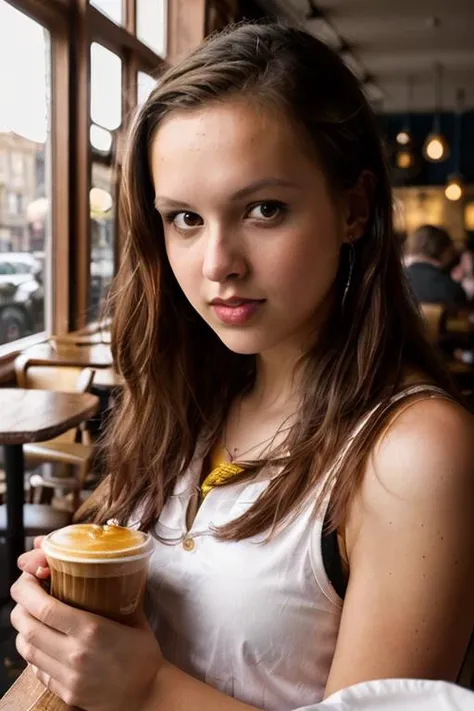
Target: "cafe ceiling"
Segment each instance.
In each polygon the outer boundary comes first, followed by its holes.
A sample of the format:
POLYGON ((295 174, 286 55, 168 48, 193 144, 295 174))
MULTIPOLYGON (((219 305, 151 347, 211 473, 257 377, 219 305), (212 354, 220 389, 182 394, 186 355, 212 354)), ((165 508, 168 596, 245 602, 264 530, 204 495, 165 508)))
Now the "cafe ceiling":
POLYGON ((465 93, 464 108, 474 108, 474 0, 313 0, 260 0, 263 7, 295 22, 304 24, 308 30, 342 52, 347 63, 366 83, 368 97, 385 113, 405 112, 407 108, 410 82, 412 86, 411 110, 417 112, 433 111, 436 105, 434 84, 435 64, 441 65, 443 110, 453 110, 459 103, 459 90, 465 93))

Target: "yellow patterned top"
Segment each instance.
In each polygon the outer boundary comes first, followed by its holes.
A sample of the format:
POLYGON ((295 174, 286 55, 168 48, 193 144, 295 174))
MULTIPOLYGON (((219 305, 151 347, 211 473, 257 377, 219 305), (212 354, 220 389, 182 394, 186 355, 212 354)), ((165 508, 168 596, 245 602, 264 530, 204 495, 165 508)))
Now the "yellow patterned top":
POLYGON ((224 450, 216 447, 210 454, 210 462, 211 470, 207 475, 201 485, 201 496, 203 500, 211 489, 227 482, 232 478, 244 471, 244 467, 233 463, 226 460, 224 450))

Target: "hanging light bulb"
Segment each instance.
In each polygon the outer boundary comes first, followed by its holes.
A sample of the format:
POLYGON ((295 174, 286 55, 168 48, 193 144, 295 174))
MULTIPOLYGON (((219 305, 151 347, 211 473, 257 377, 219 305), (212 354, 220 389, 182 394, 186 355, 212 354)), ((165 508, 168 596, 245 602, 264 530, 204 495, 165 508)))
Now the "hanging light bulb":
POLYGON ((448 200, 453 201, 457 201, 461 199, 463 195, 463 185, 459 175, 454 175, 449 178, 445 188, 445 195, 448 200))
MULTIPOLYGON (((403 128, 398 133, 396 136, 396 142, 402 146, 407 146, 412 143, 411 122, 411 116, 413 92, 413 77, 409 76, 407 79, 407 90, 406 113, 404 124, 403 128)), ((403 167, 400 164, 399 167, 403 167)))
POLYGON ((413 154, 410 150, 399 150, 396 155, 396 163, 398 168, 405 170, 412 167, 414 163, 414 159, 413 154))
POLYGON ((445 195, 448 200, 453 201, 457 201, 461 199, 464 193, 461 172, 461 157, 462 125, 462 115, 464 103, 464 89, 458 89, 456 93, 456 110, 454 118, 454 132, 453 143, 454 173, 448 179, 445 190, 445 195))
POLYGON ((446 140, 440 132, 434 132, 429 134, 424 145, 423 152, 426 159, 432 162, 440 162, 446 159, 449 151, 449 148, 446 140))
POLYGON ((397 134, 396 138, 396 142, 401 145, 404 146, 408 145, 411 141, 411 136, 407 130, 402 130, 397 134))
POLYGON ((432 162, 440 162, 446 160, 449 154, 449 147, 445 138, 441 132, 440 121, 440 114, 442 107, 442 66, 436 63, 435 68, 435 112, 432 132, 428 136, 423 147, 423 153, 426 159, 432 162))

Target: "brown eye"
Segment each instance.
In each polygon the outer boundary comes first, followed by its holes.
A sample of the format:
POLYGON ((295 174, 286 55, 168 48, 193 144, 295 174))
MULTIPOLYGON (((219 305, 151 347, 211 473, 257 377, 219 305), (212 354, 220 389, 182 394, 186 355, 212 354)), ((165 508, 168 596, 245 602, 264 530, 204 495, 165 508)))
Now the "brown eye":
POLYGON ((181 212, 174 215, 173 219, 173 223, 176 228, 182 230, 191 229, 199 226, 203 224, 202 218, 196 213, 192 212, 181 212))
POLYGON ((248 214, 248 216, 252 219, 263 221, 273 221, 281 217, 284 211, 284 205, 275 201, 267 201, 258 204, 252 207, 248 214))

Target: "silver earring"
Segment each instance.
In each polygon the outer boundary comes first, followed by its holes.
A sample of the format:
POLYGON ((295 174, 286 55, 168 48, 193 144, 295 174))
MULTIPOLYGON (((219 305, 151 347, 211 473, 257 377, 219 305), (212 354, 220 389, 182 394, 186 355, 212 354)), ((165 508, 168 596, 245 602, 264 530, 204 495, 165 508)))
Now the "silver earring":
POLYGON ((355 250, 354 246, 351 241, 348 246, 349 248, 349 266, 348 275, 345 287, 341 304, 341 308, 344 309, 346 298, 350 288, 355 260, 355 250))

